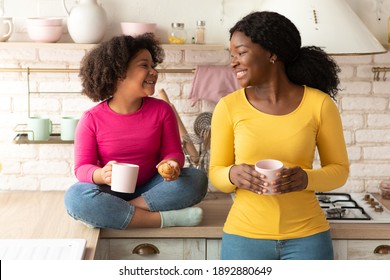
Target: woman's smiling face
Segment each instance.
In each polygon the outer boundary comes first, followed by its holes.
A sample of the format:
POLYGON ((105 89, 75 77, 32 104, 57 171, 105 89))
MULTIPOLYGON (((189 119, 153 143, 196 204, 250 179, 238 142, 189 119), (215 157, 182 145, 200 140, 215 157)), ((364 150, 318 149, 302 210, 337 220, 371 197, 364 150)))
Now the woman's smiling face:
POLYGON ((237 31, 233 33, 230 42, 231 62, 230 64, 234 71, 239 82, 242 87, 253 86, 261 84, 269 79, 269 68, 271 65, 270 58, 271 60, 271 53, 263 48, 258 44, 252 42, 250 37, 241 32, 237 31))

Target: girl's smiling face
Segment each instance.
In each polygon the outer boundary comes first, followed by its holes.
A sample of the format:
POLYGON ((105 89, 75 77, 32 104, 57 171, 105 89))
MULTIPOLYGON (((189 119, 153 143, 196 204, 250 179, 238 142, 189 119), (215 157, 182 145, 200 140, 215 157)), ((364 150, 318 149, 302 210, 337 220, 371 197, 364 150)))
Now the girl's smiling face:
POLYGON ((129 92, 134 95, 135 94, 141 97, 148 96, 152 96, 155 91, 155 87, 158 77, 158 73, 155 69, 155 65, 152 59, 151 53, 147 50, 141 50, 134 58, 130 63, 126 74, 126 78, 118 83, 118 91, 124 90, 129 92))

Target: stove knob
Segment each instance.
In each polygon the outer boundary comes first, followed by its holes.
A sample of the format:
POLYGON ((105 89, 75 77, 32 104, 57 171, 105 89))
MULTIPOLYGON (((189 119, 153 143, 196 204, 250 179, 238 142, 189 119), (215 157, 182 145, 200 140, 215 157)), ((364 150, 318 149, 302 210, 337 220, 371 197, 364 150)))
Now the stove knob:
POLYGON ((378 204, 379 206, 379 202, 374 201, 370 203, 370 207, 375 208, 378 204))
POLYGON ((364 200, 367 201, 370 199, 370 195, 368 194, 367 193, 364 197, 364 200))
POLYGON ((369 198, 367 201, 368 204, 371 204, 375 201, 374 198, 369 198))
POLYGON ((378 205, 376 205, 375 208, 375 212, 383 212, 384 210, 382 206, 378 205))

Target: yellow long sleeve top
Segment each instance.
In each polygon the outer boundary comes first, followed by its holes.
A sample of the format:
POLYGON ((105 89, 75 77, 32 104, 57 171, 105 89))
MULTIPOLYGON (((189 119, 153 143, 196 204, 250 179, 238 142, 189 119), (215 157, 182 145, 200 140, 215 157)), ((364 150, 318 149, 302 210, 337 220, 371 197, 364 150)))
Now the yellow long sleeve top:
POLYGON ((321 91, 305 86, 303 99, 298 107, 291 113, 284 115, 272 115, 264 113, 254 108, 247 100, 244 88, 236 91, 222 98, 217 104, 213 113, 211 128, 211 143, 209 175, 212 185, 221 191, 228 193, 235 192, 235 199, 224 226, 224 232, 252 238, 269 239, 275 239, 279 240, 304 237, 325 231, 329 229, 329 225, 315 195, 316 191, 330 191, 343 185, 347 180, 349 173, 349 164, 340 116, 337 106, 329 96, 321 91), (229 181, 229 171, 231 166, 245 163, 252 164, 261 159, 277 159, 283 162, 286 167, 300 166, 308 175, 308 187, 303 191, 272 195, 259 195, 244 189, 238 188, 229 181), (313 164, 316 148, 320 157, 321 167, 313 169, 313 164))

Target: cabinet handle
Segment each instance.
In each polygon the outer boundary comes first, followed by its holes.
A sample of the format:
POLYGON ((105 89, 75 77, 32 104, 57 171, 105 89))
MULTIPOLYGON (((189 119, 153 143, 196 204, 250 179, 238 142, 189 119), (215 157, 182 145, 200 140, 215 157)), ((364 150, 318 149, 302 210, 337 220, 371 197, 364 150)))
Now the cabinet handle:
POLYGON ((142 255, 152 255, 159 254, 160 252, 158 248, 155 245, 147 243, 143 243, 145 244, 140 244, 135 247, 132 252, 133 254, 142 255))
POLYGON ((377 246, 374 250, 374 253, 377 254, 390 254, 390 246, 388 245, 381 245, 377 246))

